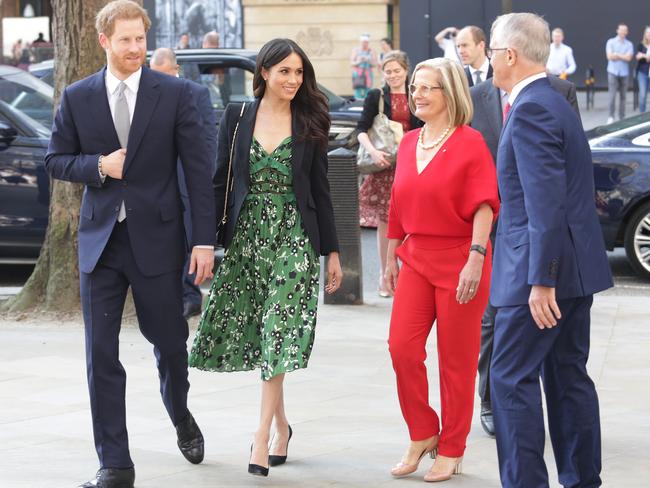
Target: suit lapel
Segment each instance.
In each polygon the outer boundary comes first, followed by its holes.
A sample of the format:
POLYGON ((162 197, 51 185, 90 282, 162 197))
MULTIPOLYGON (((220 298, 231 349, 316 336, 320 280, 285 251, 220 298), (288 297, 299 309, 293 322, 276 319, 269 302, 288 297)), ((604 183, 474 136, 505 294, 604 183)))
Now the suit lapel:
POLYGON ((140 82, 137 95, 135 109, 129 133, 129 137, 127 147, 127 154, 124 167, 124 174, 125 174, 134 158, 140 144, 148 126, 160 95, 158 86, 158 82, 151 74, 148 68, 143 66, 140 82))
POLYGON ((105 76, 106 67, 92 76, 91 87, 87 100, 88 106, 95 122, 107 146, 111 152, 119 148, 120 146, 110 109, 105 81, 105 76))
MULTIPOLYGON (((238 132, 236 138, 232 164, 235 166, 233 173, 239 172, 246 182, 248 188, 250 181, 250 173, 249 169, 250 151, 257 113, 259 106, 259 99, 256 99, 255 101, 247 105, 239 123, 238 132)), ((236 126, 240 111, 233 111, 235 118, 232 125, 233 131, 236 126)))

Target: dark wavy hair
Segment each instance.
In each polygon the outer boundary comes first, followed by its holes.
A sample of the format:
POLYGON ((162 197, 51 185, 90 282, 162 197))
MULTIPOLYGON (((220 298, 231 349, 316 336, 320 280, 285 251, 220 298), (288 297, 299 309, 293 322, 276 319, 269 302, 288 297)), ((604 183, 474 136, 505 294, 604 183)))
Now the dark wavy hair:
POLYGON ((257 57, 256 68, 253 80, 254 96, 262 99, 266 89, 266 83, 262 75, 262 69, 269 70, 291 54, 296 53, 301 57, 303 66, 303 81, 291 103, 291 108, 297 130, 297 140, 310 140, 316 143, 322 149, 326 149, 329 137, 330 121, 328 99, 320 90, 316 82, 315 71, 305 52, 301 49, 297 43, 290 39, 276 38, 264 44, 257 57))

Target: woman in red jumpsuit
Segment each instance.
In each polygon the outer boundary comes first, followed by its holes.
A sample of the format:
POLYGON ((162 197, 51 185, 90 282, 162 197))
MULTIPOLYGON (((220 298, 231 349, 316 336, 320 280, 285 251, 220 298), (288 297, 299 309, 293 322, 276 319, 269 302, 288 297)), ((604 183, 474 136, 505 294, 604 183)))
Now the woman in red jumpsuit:
POLYGON ((491 268, 490 230, 499 206, 495 167, 481 134, 468 126, 473 111, 465 73, 456 62, 441 58, 421 62, 415 69, 409 89, 411 110, 426 125, 405 135, 399 148, 395 180, 392 190, 388 227, 389 242, 386 275, 387 284, 395 294, 389 334, 389 348, 396 376, 400 406, 412 440, 401 461, 392 470, 393 475, 402 476, 415 472, 423 455, 437 453, 433 467, 424 477, 425 481, 445 481, 459 471, 472 418, 475 382, 480 344, 480 321, 488 299, 491 268), (430 406, 426 365, 426 340, 435 321, 440 376, 441 418, 430 406))

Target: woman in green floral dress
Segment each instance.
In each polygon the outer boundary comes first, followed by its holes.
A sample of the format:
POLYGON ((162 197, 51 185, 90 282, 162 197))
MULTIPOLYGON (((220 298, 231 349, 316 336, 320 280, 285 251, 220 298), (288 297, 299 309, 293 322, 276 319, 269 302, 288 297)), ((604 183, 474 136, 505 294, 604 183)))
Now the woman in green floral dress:
POLYGON ((260 369, 263 382, 260 423, 251 446, 249 473, 266 476, 270 465, 285 463, 291 430, 284 410, 283 383, 285 373, 307 367, 313 346, 318 302, 319 255, 329 255, 326 291, 331 294, 340 286, 342 275, 327 174, 327 148, 329 121, 327 99, 317 88, 313 67, 302 50, 289 39, 276 39, 266 44, 259 53, 253 83, 256 100, 247 106, 229 105, 220 122, 217 170, 214 179, 217 214, 222 216, 228 191, 227 223, 224 230, 226 250, 212 285, 207 305, 202 315, 190 356, 190 366, 205 370, 224 372, 260 369), (227 186, 230 161, 233 176, 232 187, 227 186), (270 431, 274 421, 276 432, 269 447, 270 431))

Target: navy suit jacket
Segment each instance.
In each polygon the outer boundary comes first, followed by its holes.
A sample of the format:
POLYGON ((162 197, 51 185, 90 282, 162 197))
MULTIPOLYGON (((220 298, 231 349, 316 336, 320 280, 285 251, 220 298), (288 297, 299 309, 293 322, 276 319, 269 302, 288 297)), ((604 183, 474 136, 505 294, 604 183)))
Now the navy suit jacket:
POLYGON ((140 271, 149 277, 182 268, 186 254, 181 202, 177 174, 177 158, 181 159, 186 177, 190 198, 194 232, 192 245, 214 245, 216 222, 210 170, 212 163, 202 134, 203 126, 189 82, 143 67, 127 147, 122 180, 107 177, 103 183, 98 172, 99 155, 107 155, 120 148, 107 98, 104 69, 67 87, 64 91, 53 125, 52 135, 45 159, 45 167, 53 178, 85 184, 78 235, 80 271, 91 274, 114 228, 121 202, 125 203, 131 247, 140 271))
POLYGON ((594 202, 595 193, 591 152, 578 115, 562 95, 552 88, 547 79, 539 79, 526 86, 516 98, 505 122, 498 149, 497 172, 501 204, 495 247, 490 302, 497 307, 524 305, 528 303, 531 284, 556 288, 556 300, 587 296, 612 286, 611 274, 594 202))

